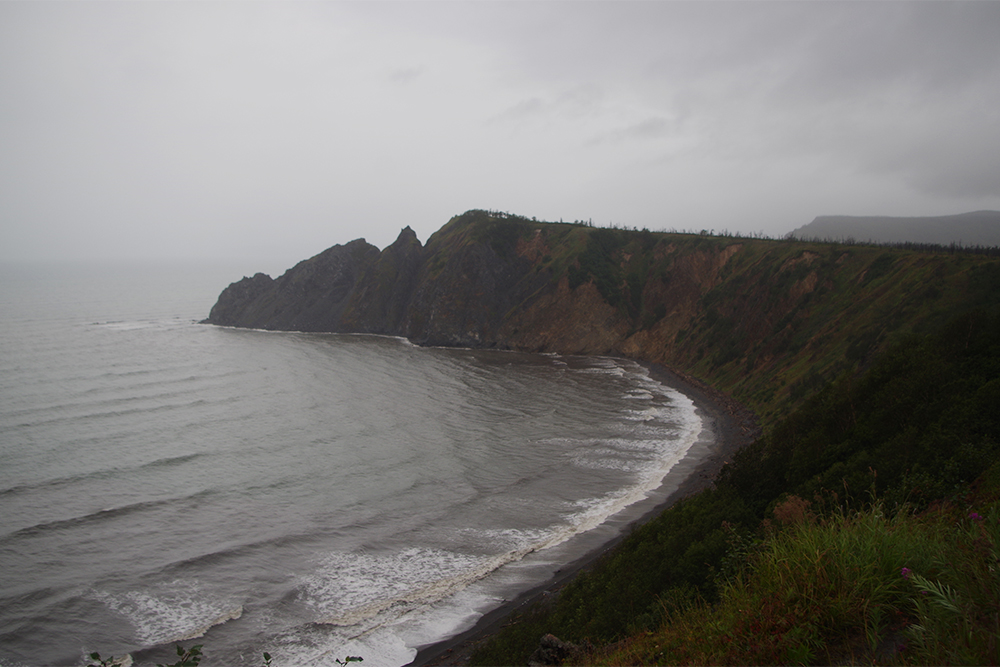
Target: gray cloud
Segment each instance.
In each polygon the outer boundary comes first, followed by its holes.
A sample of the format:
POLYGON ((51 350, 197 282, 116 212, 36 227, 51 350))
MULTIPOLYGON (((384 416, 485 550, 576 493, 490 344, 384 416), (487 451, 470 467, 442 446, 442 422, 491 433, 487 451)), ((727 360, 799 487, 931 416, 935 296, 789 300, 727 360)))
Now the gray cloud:
POLYGON ((543 113, 545 105, 539 97, 533 97, 532 98, 521 100, 503 111, 489 120, 489 122, 517 122, 543 113))
POLYGON ((406 67, 392 71, 389 76, 390 81, 401 84, 407 84, 413 81, 423 73, 423 68, 419 67, 406 67))
POLYGON ((648 142, 668 136, 674 132, 675 124, 663 117, 654 117, 631 123, 625 127, 610 130, 588 141, 587 146, 598 146, 606 142, 616 142, 639 141, 648 142))
POLYGON ((294 259, 360 236, 384 246, 407 224, 424 239, 452 215, 472 207, 498 208, 551 219, 589 218, 640 226, 787 231, 822 213, 914 215, 999 207, 1000 3, 793 3, 781 2, 645 3, 79 3, 0 3, 0 258, 56 256, 161 256, 278 254, 294 259))

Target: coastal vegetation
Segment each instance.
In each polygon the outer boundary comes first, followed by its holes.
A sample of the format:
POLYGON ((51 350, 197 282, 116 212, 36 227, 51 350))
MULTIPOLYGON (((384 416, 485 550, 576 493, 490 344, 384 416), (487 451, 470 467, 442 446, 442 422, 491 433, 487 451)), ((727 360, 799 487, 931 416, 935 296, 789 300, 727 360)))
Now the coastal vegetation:
POLYGON ((330 249, 274 280, 260 275, 230 285, 207 321, 231 326, 394 334, 422 343, 579 354, 615 354, 660 364, 735 398, 758 415, 762 434, 730 460, 709 489, 689 497, 630 533, 620 544, 544 604, 528 609, 475 652, 474 664, 526 664, 543 635, 552 634, 579 647, 571 661, 598 664, 696 663, 745 664, 860 662, 923 664, 998 662, 1000 495, 1000 261, 990 249, 803 241, 594 227, 584 223, 548 223, 504 213, 473 210, 454 218, 421 246, 408 228, 382 253, 360 241, 330 249))
POLYGON ((586 659, 596 664, 797 664, 871 661, 910 664, 987 664, 1000 660, 1000 503, 1000 409, 1000 318, 978 311, 955 319, 935 335, 909 336, 888 350, 860 378, 847 374, 820 390, 725 467, 714 488, 688 498, 638 529, 593 568, 566 586, 554 604, 530 610, 478 650, 473 664, 524 664, 545 633, 594 649, 586 659))
POLYGON ((806 502, 793 496, 776 508, 791 525, 771 529, 770 535, 755 544, 740 568, 723 577, 715 605, 700 599, 664 610, 662 622, 653 631, 637 633, 587 656, 584 662, 601 665, 646 664, 915 664, 926 665, 995 664, 997 657, 999 587, 995 570, 998 541, 996 482, 992 479, 987 490, 964 494, 920 516, 904 511, 891 512, 877 502, 858 512, 836 512, 822 518, 800 510, 806 502))

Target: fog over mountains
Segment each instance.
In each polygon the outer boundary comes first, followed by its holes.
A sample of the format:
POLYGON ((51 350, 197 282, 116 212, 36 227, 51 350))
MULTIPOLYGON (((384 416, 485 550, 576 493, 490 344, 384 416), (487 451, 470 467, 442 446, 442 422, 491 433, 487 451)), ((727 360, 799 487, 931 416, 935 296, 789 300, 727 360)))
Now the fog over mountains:
POLYGON ((818 216, 810 223, 791 231, 788 236, 804 240, 852 240, 862 242, 868 241, 882 243, 909 242, 948 245, 953 243, 963 246, 1000 246, 1000 211, 986 210, 953 215, 922 217, 856 216, 818 216))

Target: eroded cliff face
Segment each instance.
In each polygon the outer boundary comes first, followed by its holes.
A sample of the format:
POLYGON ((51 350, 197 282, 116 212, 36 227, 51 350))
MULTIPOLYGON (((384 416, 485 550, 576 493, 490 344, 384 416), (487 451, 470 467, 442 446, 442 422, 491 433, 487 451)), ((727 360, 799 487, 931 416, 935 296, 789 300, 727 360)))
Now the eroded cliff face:
POLYGON ((628 321, 620 312, 605 301, 591 282, 570 289, 567 278, 563 277, 558 282, 554 290, 548 290, 536 297, 531 305, 512 315, 507 324, 500 333, 502 338, 518 349, 540 352, 557 352, 567 354, 599 355, 618 352, 618 346, 624 339, 629 327, 628 321))
POLYGON ((419 273, 426 253, 415 233, 407 226, 392 245, 385 248, 354 280, 348 302, 338 321, 337 328, 328 330, 398 335, 403 331, 413 293, 417 286, 419 273))
POLYGON ((213 324, 249 328, 317 332, 343 331, 341 324, 342 316, 359 284, 359 280, 380 257, 379 249, 360 239, 342 246, 335 246, 312 258, 304 260, 275 280, 261 273, 232 284, 223 291, 206 321, 213 324))
POLYGON ((400 333, 421 344, 460 346, 495 346, 504 344, 497 334, 507 312, 519 296, 518 282, 524 277, 526 265, 516 259, 503 259, 487 244, 458 242, 452 241, 440 247, 431 247, 432 253, 420 272, 417 289, 413 293, 404 327, 400 333))
POLYGON ((939 255, 861 247, 601 229, 472 211, 452 219, 423 245, 408 227, 383 252, 359 239, 301 262, 274 281, 261 273, 232 284, 221 295, 206 322, 222 325, 284 330, 375 333, 405 336, 420 344, 505 348, 573 354, 617 354, 663 364, 706 380, 764 412, 776 397, 793 398, 819 380, 861 365, 896 332, 914 330, 966 308, 994 304, 999 299, 1000 271, 997 260, 967 255, 939 255))

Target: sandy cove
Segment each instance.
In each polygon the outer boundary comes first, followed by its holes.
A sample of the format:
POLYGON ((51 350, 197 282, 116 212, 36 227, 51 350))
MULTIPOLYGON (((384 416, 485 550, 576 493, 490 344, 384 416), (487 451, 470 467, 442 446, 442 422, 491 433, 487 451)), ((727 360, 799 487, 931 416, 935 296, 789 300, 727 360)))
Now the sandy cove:
MULTIPOLYGON (((755 414, 730 397, 694 378, 658 365, 644 364, 654 379, 681 392, 691 399, 710 436, 701 438, 688 451, 684 458, 665 476, 661 488, 671 487, 665 499, 630 525, 645 523, 681 499, 710 487, 719 471, 739 449, 750 443, 761 434, 755 414)), ((626 529, 605 544, 557 570, 554 576, 544 583, 522 593, 516 598, 501 605, 482 616, 473 627, 451 638, 420 648, 410 667, 447 666, 467 665, 476 646, 501 630, 512 614, 550 596, 555 595, 580 572, 592 566, 603 555, 616 546, 630 532, 626 529)))

